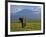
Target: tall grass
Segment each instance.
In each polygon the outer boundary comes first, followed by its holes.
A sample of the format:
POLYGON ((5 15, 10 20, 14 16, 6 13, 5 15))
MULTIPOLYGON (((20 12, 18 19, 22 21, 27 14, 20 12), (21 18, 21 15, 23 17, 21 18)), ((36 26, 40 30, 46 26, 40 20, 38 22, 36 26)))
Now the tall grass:
POLYGON ((26 21, 26 25, 23 29, 22 26, 21 22, 17 21, 12 21, 10 25, 10 30, 11 32, 20 31, 36 31, 34 30, 38 31, 36 30, 41 30, 41 21, 37 20, 32 20, 34 21, 26 21))

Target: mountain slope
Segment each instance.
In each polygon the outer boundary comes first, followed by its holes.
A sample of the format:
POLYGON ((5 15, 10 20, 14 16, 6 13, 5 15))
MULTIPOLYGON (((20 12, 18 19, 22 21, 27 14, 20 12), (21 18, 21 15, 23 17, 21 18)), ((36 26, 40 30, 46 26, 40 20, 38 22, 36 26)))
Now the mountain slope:
POLYGON ((29 16, 30 19, 34 19, 38 18, 39 20, 40 16, 40 13, 36 13, 38 14, 35 13, 39 11, 32 11, 28 9, 23 9, 23 10, 15 13, 11 13, 11 18, 14 19, 19 19, 17 18, 26 16, 28 18, 29 16))

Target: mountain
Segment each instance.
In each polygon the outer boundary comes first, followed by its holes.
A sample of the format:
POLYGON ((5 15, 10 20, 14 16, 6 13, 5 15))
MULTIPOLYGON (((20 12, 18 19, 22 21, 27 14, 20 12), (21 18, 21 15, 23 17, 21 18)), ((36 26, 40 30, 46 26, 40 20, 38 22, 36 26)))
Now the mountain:
POLYGON ((34 13, 38 11, 33 11, 28 9, 24 9, 20 11, 15 13, 11 13, 11 18, 14 19, 19 19, 19 17, 24 17, 25 16, 30 19, 38 19, 36 18, 40 19, 40 17, 41 13, 35 14, 37 13, 34 13))

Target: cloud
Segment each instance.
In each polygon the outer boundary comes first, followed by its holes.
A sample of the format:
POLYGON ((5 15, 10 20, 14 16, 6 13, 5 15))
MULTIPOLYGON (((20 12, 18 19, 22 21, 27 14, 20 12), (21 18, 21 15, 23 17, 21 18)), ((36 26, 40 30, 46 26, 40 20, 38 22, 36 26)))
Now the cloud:
POLYGON ((28 6, 16 5, 11 5, 11 11, 12 13, 16 13, 23 10, 23 9, 27 9, 32 11, 36 14, 40 13, 41 9, 40 8, 42 7, 38 6, 28 6))
POLYGON ((18 8, 14 10, 16 11, 14 12, 18 12, 24 9, 21 8, 18 8))

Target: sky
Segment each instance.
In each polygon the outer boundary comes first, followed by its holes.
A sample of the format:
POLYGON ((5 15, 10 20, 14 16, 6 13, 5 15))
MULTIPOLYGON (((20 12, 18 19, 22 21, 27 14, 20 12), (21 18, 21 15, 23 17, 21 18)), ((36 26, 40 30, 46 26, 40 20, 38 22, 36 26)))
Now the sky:
POLYGON ((30 11, 35 11, 35 15, 36 14, 40 13, 41 9, 41 7, 39 6, 31 6, 19 5, 11 5, 11 13, 16 13, 21 11, 25 9, 32 10, 30 11))
POLYGON ((33 19, 34 18, 40 18, 41 16, 41 6, 32 6, 20 5, 11 5, 10 7, 10 11, 12 18, 13 19, 18 18, 24 16, 29 17, 33 19))

